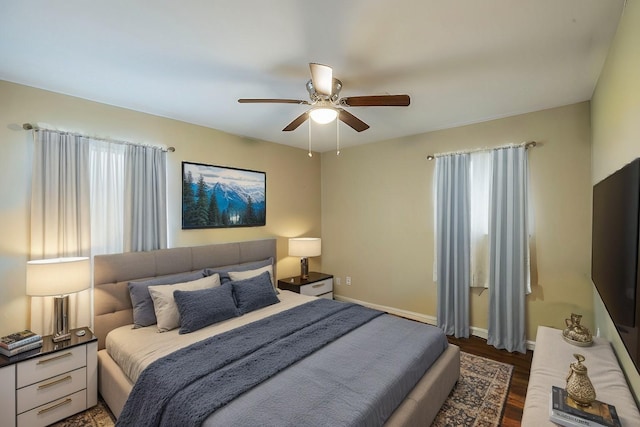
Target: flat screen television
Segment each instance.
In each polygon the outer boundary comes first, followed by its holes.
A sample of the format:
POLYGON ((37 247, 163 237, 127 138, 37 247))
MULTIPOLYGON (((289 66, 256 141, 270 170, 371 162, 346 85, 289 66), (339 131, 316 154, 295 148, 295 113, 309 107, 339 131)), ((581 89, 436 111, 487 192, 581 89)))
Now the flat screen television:
POLYGON ((592 244, 592 265, 591 274, 593 282, 637 369, 640 370, 640 278, 638 273, 639 259, 640 201, 640 158, 633 161, 595 185, 593 189, 592 244))

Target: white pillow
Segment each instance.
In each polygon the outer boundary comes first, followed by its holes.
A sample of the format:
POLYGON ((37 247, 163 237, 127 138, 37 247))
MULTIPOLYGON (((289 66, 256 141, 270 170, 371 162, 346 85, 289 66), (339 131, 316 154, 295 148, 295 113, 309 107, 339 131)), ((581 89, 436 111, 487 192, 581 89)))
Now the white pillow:
POLYGON ((276 294, 280 294, 276 286, 273 276, 273 270, 271 265, 267 265, 267 266, 252 270, 248 270, 235 272, 228 272, 228 276, 232 281, 236 281, 248 279, 258 276, 266 271, 268 272, 271 280, 271 283, 276 294))
POLYGON ((264 267, 253 270, 240 271, 236 272, 228 272, 229 278, 233 281, 243 280, 255 277, 267 271, 269 272, 270 279, 273 286, 275 287, 275 284, 273 278, 272 266, 269 265, 264 267))
POLYGON ((157 319, 158 332, 165 332, 176 328, 180 326, 180 318, 178 309, 174 299, 173 292, 177 290, 190 291, 216 287, 220 285, 220 279, 218 274, 213 275, 196 280, 177 284, 149 286, 148 289, 153 302, 155 314, 157 319))

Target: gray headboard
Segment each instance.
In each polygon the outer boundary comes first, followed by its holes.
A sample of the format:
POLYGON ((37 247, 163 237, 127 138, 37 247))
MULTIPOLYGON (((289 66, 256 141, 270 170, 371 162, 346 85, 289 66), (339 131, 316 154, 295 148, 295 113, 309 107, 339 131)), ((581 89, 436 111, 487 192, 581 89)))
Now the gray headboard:
POLYGON ((133 323, 133 311, 128 289, 128 282, 133 280, 223 266, 263 260, 270 257, 274 259, 273 274, 276 278, 276 239, 257 240, 189 247, 165 249, 145 252, 135 252, 94 256, 94 333, 98 338, 98 349, 104 348, 107 333, 117 327, 133 323))

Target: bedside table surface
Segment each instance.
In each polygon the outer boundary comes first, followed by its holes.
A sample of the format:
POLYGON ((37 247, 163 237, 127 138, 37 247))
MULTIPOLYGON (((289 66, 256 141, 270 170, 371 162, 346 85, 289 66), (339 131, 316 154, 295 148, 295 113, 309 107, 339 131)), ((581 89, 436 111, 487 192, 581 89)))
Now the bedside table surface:
POLYGON ((309 276, 308 279, 302 279, 300 275, 278 280, 278 283, 282 282, 284 284, 290 285, 301 286, 312 283, 331 278, 333 277, 333 275, 316 272, 309 272, 309 276))
POLYGON ((7 366, 30 359, 34 357, 38 357, 43 355, 86 344, 93 341, 97 341, 97 337, 94 336, 92 331, 87 327, 70 330, 71 334, 71 338, 68 340, 57 342, 52 342, 52 335, 43 336, 43 342, 41 347, 23 352, 11 357, 8 357, 0 354, 0 368, 7 366), (86 331, 84 336, 78 336, 74 333, 81 329, 86 331))

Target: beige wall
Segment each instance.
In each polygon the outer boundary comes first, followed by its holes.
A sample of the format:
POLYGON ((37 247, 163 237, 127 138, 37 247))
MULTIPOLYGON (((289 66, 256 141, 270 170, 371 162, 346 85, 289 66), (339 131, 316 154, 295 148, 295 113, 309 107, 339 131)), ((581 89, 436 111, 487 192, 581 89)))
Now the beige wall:
MULTIPOLYGON (((534 140, 540 145, 529 153, 536 230, 537 284, 527 299, 527 338, 534 341, 538 324, 564 328, 564 319, 572 312, 583 313, 586 327, 594 326, 590 274, 590 225, 591 191, 589 102, 569 106, 342 150, 341 156, 329 152, 322 155, 322 205, 323 271, 336 275, 343 283, 334 290, 340 296, 405 311, 418 317, 436 318, 436 286, 432 279, 433 248, 432 179, 435 164, 425 159, 427 154, 496 146, 534 140), (351 286, 344 285, 346 275, 353 277, 351 286)), ((482 330, 487 328, 488 292, 473 291, 471 302, 471 325, 482 330)))
MULTIPOLYGON (((320 155, 308 158, 306 151, 268 142, 247 139, 202 127, 23 86, 0 81, 0 327, 0 336, 28 327, 28 299, 25 295, 25 266, 29 251, 29 208, 32 149, 31 133, 22 130, 22 123, 30 122, 89 135, 157 145, 174 146, 177 152, 168 154, 169 243, 172 247, 271 237, 278 237, 278 277, 299 274, 299 260, 287 256, 287 238, 297 236, 320 236, 320 155), (267 225, 263 227, 197 230, 181 230, 180 204, 181 198, 181 161, 190 161, 264 171, 267 178, 267 225)), ((311 260, 311 269, 319 269, 320 257, 311 260)))
MULTIPOLYGON (((640 0, 629 0, 627 4, 592 100, 592 183, 595 184, 640 155, 640 50, 637 45, 640 40, 640 0)), ((633 364, 594 287, 594 305, 596 312, 597 326, 601 334, 611 341, 636 396, 636 400, 640 402, 640 376, 633 364)))

